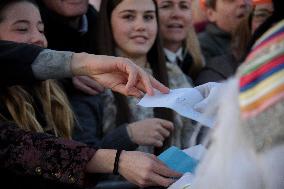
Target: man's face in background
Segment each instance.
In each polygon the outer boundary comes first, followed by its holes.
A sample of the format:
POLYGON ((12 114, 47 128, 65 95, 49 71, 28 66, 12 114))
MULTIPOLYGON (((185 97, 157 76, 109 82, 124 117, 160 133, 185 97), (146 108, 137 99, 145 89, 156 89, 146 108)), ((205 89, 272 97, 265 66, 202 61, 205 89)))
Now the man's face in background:
POLYGON ((48 8, 59 15, 66 17, 79 17, 83 15, 87 12, 89 1, 90 0, 42 0, 46 7, 48 8))
POLYGON ((211 8, 207 8, 207 14, 209 21, 214 23, 222 30, 226 32, 231 33, 235 30, 236 27, 239 23, 242 18, 248 14, 251 9, 252 5, 250 0, 216 0, 216 2, 215 9, 211 8))

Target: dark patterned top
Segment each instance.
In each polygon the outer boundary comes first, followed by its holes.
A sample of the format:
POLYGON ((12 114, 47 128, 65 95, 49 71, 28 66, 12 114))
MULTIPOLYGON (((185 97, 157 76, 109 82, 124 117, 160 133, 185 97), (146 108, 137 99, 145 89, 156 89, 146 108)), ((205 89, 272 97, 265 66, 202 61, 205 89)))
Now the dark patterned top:
MULTIPOLYGON (((48 183, 55 183, 69 185, 72 189, 72 186, 83 187, 86 183, 87 174, 85 172, 86 165, 92 157, 96 150, 88 147, 81 143, 69 140, 57 138, 51 135, 44 133, 25 132, 14 125, 6 123, 0 123, 0 173, 2 181, 10 180, 14 182, 9 184, 20 186, 25 189, 26 180, 25 178, 38 178, 36 179, 32 179, 34 184, 38 183, 37 180, 42 180, 48 183), (21 186, 21 182, 25 184, 21 186)), ((33 186, 30 182, 27 186, 33 186)))

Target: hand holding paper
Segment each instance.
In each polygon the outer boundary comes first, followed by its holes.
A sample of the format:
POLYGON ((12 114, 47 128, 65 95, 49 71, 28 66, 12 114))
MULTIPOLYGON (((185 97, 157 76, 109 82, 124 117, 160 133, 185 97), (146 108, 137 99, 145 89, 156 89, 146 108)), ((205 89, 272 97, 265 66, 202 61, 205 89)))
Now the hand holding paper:
POLYGON ((138 104, 139 105, 146 107, 165 107, 170 108, 174 110, 181 115, 186 117, 197 121, 204 125, 209 126, 207 127, 212 127, 213 123, 213 119, 212 117, 208 117, 197 111, 194 108, 195 105, 204 99, 204 98, 198 90, 194 88, 179 88, 181 89, 170 90, 170 93, 166 94, 163 94, 157 91, 155 91, 155 95, 154 96, 150 96, 146 95, 142 98, 138 104))
POLYGON ((169 148, 157 157, 161 160, 161 161, 165 163, 168 167, 177 172, 184 173, 185 173, 181 178, 170 186, 169 189, 181 189, 190 188, 191 185, 194 179, 194 172, 199 162, 205 153, 206 151, 205 147, 202 145, 198 145, 194 146, 184 150, 180 150, 179 148, 173 146, 169 148))
POLYGON ((168 167, 175 171, 179 173, 184 173, 189 172, 193 173, 198 163, 198 160, 189 156, 184 152, 178 148, 174 146, 173 146, 169 148, 157 157, 159 159, 165 163, 168 167))
POLYGON ((220 96, 219 92, 222 85, 222 83, 210 82, 200 85, 194 88, 196 89, 201 93, 204 98, 203 100, 196 104, 195 103, 194 109, 199 112, 203 113, 206 111, 208 104, 212 104, 212 102, 215 102, 218 97, 219 96, 220 96))

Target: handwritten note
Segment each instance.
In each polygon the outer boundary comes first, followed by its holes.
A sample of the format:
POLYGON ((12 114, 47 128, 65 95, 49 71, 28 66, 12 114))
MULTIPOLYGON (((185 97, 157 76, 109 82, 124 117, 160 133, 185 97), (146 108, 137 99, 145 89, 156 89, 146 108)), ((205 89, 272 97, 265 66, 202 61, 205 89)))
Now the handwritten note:
POLYGON ((204 99, 198 90, 193 88, 179 88, 181 89, 170 90, 170 94, 163 94, 157 91, 155 91, 155 95, 153 96, 146 95, 142 98, 138 104, 144 107, 164 107, 169 108, 175 111, 181 115, 194 120, 206 126, 211 127, 213 126, 213 118, 206 116, 203 114, 193 109, 194 105, 204 99))

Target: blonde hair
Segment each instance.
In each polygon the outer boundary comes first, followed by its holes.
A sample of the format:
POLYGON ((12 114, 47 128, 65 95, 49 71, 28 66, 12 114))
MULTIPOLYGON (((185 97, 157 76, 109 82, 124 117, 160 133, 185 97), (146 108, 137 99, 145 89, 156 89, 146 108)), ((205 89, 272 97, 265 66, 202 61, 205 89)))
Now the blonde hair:
POLYGON ((47 80, 36 85, 33 89, 35 93, 35 97, 39 99, 42 104, 43 113, 46 123, 46 127, 43 127, 37 119, 35 108, 36 110, 35 98, 29 93, 21 86, 14 86, 7 88, 4 95, 1 97, 7 109, 11 116, 12 121, 2 115, 0 116, 2 120, 14 122, 21 128, 27 131, 44 132, 51 130, 54 132, 55 136, 71 139, 72 132, 74 121, 74 115, 69 103, 68 99, 63 91, 54 80, 47 80))
POLYGON ((189 29, 185 44, 186 45, 186 49, 190 52, 191 56, 192 56, 194 65, 190 67, 190 70, 188 70, 188 73, 193 79, 197 77, 198 74, 201 70, 204 65, 205 65, 203 57, 201 51, 200 45, 198 40, 197 35, 195 31, 193 26, 192 25, 189 29))

